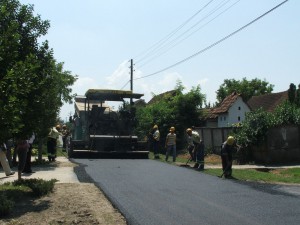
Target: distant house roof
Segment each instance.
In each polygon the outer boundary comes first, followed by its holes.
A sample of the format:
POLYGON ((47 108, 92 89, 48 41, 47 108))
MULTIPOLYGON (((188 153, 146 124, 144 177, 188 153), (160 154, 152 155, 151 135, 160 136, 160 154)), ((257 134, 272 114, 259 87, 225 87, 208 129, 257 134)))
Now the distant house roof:
POLYGON ((224 113, 228 112, 229 109, 235 102, 240 95, 235 92, 233 92, 233 93, 229 95, 224 99, 219 107, 217 107, 209 109, 204 109, 202 110, 203 114, 203 118, 207 120, 215 120, 218 118, 218 114, 224 113))
POLYGON ((170 98, 175 96, 176 94, 176 90, 172 90, 170 91, 169 91, 162 93, 158 95, 156 95, 146 104, 152 104, 158 102, 164 98, 170 98))
POLYGON ((260 108, 262 108, 266 111, 271 112, 273 112, 275 108, 286 100, 288 100, 288 91, 283 91, 285 92, 273 93, 257 96, 253 96, 247 103, 252 111, 254 111, 260 108))
POLYGON ((233 93, 227 96, 222 102, 220 106, 213 109, 212 108, 212 113, 215 114, 219 114, 228 112, 229 108, 235 103, 237 99, 240 95, 235 92, 233 92, 233 93))
POLYGON ((136 101, 134 101, 134 105, 137 107, 142 107, 146 106, 146 103, 144 99, 140 99, 136 101))
POLYGON ((213 113, 214 108, 203 108, 205 109, 201 109, 202 114, 201 119, 206 120, 213 120, 217 119, 218 115, 213 113))

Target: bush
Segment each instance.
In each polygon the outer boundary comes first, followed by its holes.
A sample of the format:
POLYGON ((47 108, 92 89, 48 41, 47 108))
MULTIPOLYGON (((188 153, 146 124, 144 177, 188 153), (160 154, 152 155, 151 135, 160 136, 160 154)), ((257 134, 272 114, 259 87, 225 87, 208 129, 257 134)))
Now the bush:
POLYGON ((32 150, 32 156, 37 156, 38 154, 38 149, 34 148, 32 150))
POLYGON ((53 191, 54 185, 57 180, 56 179, 52 179, 48 181, 47 180, 39 179, 24 179, 22 180, 13 182, 14 185, 23 185, 28 187, 33 190, 33 195, 37 197, 43 196, 53 191))
POLYGON ((3 217, 9 214, 12 210, 14 203, 14 202, 10 200, 2 193, 0 193, 0 217, 3 217))

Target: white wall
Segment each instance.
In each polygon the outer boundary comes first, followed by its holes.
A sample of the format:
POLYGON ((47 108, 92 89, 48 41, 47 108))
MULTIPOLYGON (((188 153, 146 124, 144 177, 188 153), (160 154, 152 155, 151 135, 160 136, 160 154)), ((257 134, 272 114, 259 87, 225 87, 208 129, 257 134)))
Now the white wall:
POLYGON ((241 97, 238 97, 234 104, 229 108, 228 113, 223 114, 219 114, 218 121, 218 127, 229 127, 233 125, 231 124, 237 124, 235 123, 243 122, 245 119, 245 114, 250 111, 249 107, 244 103, 241 97))

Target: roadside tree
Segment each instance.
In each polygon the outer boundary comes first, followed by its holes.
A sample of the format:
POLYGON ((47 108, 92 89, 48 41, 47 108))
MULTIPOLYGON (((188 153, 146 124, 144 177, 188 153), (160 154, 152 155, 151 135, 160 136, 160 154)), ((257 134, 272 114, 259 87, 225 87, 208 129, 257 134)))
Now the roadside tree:
POLYGON ((176 93, 173 97, 167 96, 163 96, 161 100, 152 104, 150 104, 145 107, 138 107, 136 113, 138 122, 136 127, 136 131, 140 137, 145 137, 148 133, 154 124, 158 124, 162 139, 164 139, 169 131, 170 126, 174 126, 176 129, 177 138, 179 147, 183 144, 184 138, 184 131, 187 127, 194 126, 198 126, 200 122, 199 118, 201 111, 199 110, 203 105, 205 101, 205 95, 201 93, 200 86, 194 87, 187 93, 183 93, 184 88, 181 82, 179 80, 175 88, 176 93))
POLYGON ((75 82, 77 76, 72 76, 70 72, 63 70, 63 63, 57 63, 53 56, 53 51, 49 46, 47 41, 40 43, 40 38, 46 34, 51 24, 47 20, 43 21, 39 15, 35 16, 33 6, 20 4, 18 0, 1 0, 0 5, 0 89, 1 94, 0 99, 0 124, 2 129, 0 131, 0 141, 4 141, 13 136, 18 137, 26 138, 34 132, 40 137, 44 137, 50 127, 54 125, 63 102, 71 102, 72 98, 70 86, 75 82))
POLYGON ((246 102, 253 96, 263 95, 264 94, 271 93, 273 90, 274 85, 270 84, 266 81, 265 80, 263 81, 257 78, 253 79, 249 81, 245 78, 241 80, 229 79, 225 79, 223 84, 221 84, 219 88, 216 92, 217 96, 217 104, 220 104, 227 96, 236 91, 237 93, 241 94, 241 95, 245 102, 246 102))

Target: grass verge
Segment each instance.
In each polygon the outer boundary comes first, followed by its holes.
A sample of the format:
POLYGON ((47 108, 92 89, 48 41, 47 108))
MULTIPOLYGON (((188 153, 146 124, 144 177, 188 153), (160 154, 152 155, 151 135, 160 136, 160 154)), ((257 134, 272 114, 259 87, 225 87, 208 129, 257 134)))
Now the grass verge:
MULTIPOLYGON (((271 183, 277 183, 296 184, 300 184, 300 168, 280 168, 276 169, 260 168, 255 169, 233 169, 232 177, 237 180, 246 181, 260 182, 271 183)), ((212 155, 207 155, 205 158, 205 163, 214 165, 221 164, 221 160, 220 156, 212 155)), ((185 164, 188 160, 189 156, 186 152, 182 152, 184 153, 178 155, 176 159, 177 163, 185 164)), ((220 176, 222 173, 222 169, 206 169, 202 172, 214 176, 220 176)), ((160 161, 165 162, 165 155, 160 154, 160 159, 155 159, 160 161)), ((154 155, 151 151, 149 154, 149 159, 154 159, 154 155)), ((169 160, 169 164, 175 164, 169 160)))
MULTIPOLYGON (((300 168, 287 168, 285 169, 233 169, 232 175, 233 179, 235 179, 245 181, 253 181, 257 182, 274 183, 300 184, 300 168)), ((220 169, 206 169, 204 172, 208 174, 216 176, 220 176, 222 174, 222 170, 220 169)))

